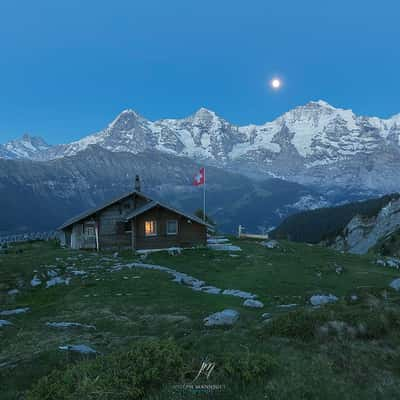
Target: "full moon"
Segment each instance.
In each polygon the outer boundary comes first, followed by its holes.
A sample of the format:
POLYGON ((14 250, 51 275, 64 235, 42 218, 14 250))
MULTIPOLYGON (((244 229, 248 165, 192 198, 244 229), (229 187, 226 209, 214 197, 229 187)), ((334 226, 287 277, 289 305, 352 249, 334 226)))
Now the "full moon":
POLYGON ((271 84, 272 88, 277 89, 279 89, 281 86, 281 80, 276 78, 275 78, 271 80, 271 84))

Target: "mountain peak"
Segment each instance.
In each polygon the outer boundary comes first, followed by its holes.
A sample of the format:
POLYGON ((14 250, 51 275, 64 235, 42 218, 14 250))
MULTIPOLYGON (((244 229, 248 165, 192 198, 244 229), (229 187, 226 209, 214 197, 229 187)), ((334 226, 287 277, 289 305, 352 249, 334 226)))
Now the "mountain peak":
POLYGON ((109 129, 114 129, 114 128, 118 129, 127 130, 131 129, 135 126, 137 122, 141 122, 145 121, 145 117, 144 119, 139 113, 132 109, 127 109, 123 111, 111 122, 110 126, 109 124, 109 129))
POLYGON ((327 102, 323 100, 319 99, 321 100, 314 101, 310 101, 307 105, 311 105, 320 107, 325 108, 331 109, 335 109, 335 107, 334 107, 327 102))
POLYGON ((204 107, 202 107, 196 111, 194 115, 195 118, 200 119, 206 119, 218 117, 217 116, 215 112, 204 107))

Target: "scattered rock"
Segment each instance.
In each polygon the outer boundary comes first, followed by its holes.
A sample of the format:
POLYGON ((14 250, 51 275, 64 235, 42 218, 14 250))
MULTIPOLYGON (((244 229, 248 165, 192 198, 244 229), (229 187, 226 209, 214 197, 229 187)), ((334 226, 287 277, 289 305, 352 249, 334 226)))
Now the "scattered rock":
POLYGON ((16 315, 28 312, 31 309, 28 307, 24 307, 26 308, 18 308, 13 310, 9 310, 1 311, 0 314, 1 316, 16 315))
POLYGON ((204 323, 206 327, 215 326, 233 325, 239 318, 239 314, 237 311, 230 309, 226 309, 222 311, 212 314, 204 319, 204 323))
POLYGON ((330 303, 336 302, 338 299, 337 297, 331 294, 327 295, 322 295, 316 294, 318 295, 313 295, 310 299, 310 303, 314 306, 319 306, 324 305, 330 303))
POLYGON ((240 256, 236 254, 229 254, 230 257, 235 258, 240 256))
POLYGON ((381 265, 387 267, 398 269, 400 268, 400 260, 396 258, 392 257, 386 257, 388 258, 377 259, 376 262, 377 265, 381 265))
POLYGON ((59 349, 64 351, 68 351, 77 352, 83 354, 98 354, 98 352, 92 348, 86 345, 82 344, 78 345, 69 345, 59 346, 59 349))
POLYGON ((243 302, 243 306, 253 308, 263 308, 264 306, 264 305, 261 301, 250 299, 248 299, 243 302))
POLYGON ((272 314, 270 313, 264 313, 260 316, 264 319, 268 319, 272 318, 272 314))
POLYGON ((14 295, 16 295, 21 292, 17 289, 13 289, 11 290, 10 290, 7 292, 9 296, 10 295, 12 296, 14 295))
POLYGON ((42 284, 42 282, 37 276, 36 274, 31 281, 30 283, 32 287, 34 287, 38 286, 42 284))
POLYGON ((119 253, 117 252, 116 251, 113 255, 114 258, 118 258, 119 257, 119 253))
POLYGON ((260 243, 263 246, 267 248, 272 249, 279 248, 279 242, 275 240, 270 240, 268 241, 264 241, 260 243))
POLYGON ((358 300, 358 296, 356 295, 351 295, 350 298, 351 301, 357 301, 358 300))
POLYGON ((0 318, 0 328, 6 326, 14 325, 12 323, 6 320, 1 320, 0 318))
POLYGON ((53 286, 62 284, 69 285, 71 278, 65 278, 59 277, 57 276, 46 282, 46 288, 52 287, 53 286))
POLYGON ((396 278, 398 279, 393 280, 390 284, 389 286, 395 290, 398 291, 400 290, 400 278, 396 278))
POLYGON ((47 322, 46 325, 53 328, 63 329, 72 328, 76 328, 91 329, 95 330, 97 328, 93 325, 89 325, 73 322, 47 322))

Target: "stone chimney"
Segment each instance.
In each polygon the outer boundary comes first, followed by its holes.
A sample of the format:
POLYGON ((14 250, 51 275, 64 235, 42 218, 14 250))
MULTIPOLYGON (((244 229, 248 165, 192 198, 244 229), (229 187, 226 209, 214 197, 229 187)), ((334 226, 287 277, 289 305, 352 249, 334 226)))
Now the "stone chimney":
POLYGON ((140 192, 141 190, 141 186, 140 179, 139 175, 136 175, 135 180, 135 191, 140 192))

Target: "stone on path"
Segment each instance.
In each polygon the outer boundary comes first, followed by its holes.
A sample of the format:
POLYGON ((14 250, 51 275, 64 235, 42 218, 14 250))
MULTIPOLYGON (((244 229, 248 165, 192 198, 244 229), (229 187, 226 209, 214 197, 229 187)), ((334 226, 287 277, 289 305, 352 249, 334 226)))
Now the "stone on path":
POLYGON ((78 345, 69 345, 59 346, 59 349, 64 351, 68 351, 77 352, 83 354, 98 354, 98 352, 92 348, 86 345, 82 344, 78 345))
POLYGON ((327 295, 322 295, 316 294, 318 295, 314 295, 310 298, 310 302, 313 306, 317 306, 326 305, 326 304, 335 302, 339 299, 337 297, 331 294, 327 295))
POLYGON ((231 289, 227 289, 222 292, 223 295, 228 295, 242 298, 247 299, 253 299, 257 297, 257 296, 251 293, 239 290, 231 289))
POLYGON ((16 315, 23 313, 25 313, 29 311, 31 309, 28 307, 24 307, 26 308, 19 308, 12 310, 5 310, 0 312, 0 314, 1 316, 16 315))
POLYGON ((264 305, 261 301, 250 299, 248 299, 244 301, 243 306, 247 307, 256 308, 263 308, 264 306, 264 305))
POLYGON ((227 289, 223 290, 214 286, 206 285, 206 282, 193 277, 184 273, 179 272, 171 268, 158 265, 147 264, 141 263, 131 263, 133 264, 120 265, 117 269, 116 266, 112 267, 111 271, 115 271, 120 270, 124 267, 129 268, 140 268, 152 270, 156 270, 164 272, 174 276, 173 282, 176 282, 188 286, 190 289, 211 294, 220 294, 233 296, 242 298, 247 299, 253 299, 257 297, 257 295, 247 292, 239 290, 231 289, 227 289))
POLYGON ((226 309, 222 311, 212 314, 204 319, 204 325, 208 327, 214 326, 218 326, 233 325, 239 318, 239 314, 237 311, 230 309, 226 309))

